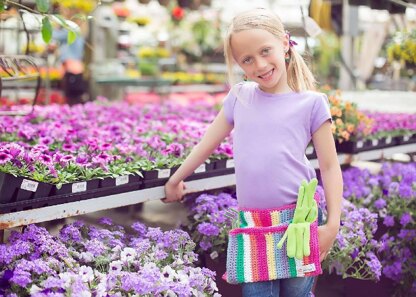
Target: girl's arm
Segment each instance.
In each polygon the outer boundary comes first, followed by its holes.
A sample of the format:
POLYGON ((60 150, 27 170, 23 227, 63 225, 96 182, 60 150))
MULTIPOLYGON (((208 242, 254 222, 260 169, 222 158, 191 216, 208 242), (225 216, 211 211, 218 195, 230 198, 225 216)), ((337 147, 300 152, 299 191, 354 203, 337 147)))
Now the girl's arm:
POLYGON ((317 154, 326 200, 328 215, 327 221, 325 225, 318 228, 320 251, 320 257, 322 261, 332 246, 338 232, 340 225, 341 207, 343 191, 343 185, 342 174, 335 147, 334 139, 331 130, 331 125, 329 121, 327 121, 313 134, 312 139, 317 154))
POLYGON ((208 128, 201 141, 196 145, 180 167, 169 179, 165 186, 165 190, 166 198, 162 200, 165 202, 172 202, 181 200, 184 193, 184 185, 183 180, 194 172, 195 169, 203 163, 229 134, 233 128, 233 127, 226 119, 223 109, 221 109, 215 119, 208 128))

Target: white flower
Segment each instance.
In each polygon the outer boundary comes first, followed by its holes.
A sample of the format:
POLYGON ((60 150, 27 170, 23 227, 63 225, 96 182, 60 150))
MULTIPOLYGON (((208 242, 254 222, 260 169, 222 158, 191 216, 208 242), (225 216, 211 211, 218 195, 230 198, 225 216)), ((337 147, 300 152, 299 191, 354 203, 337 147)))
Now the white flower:
POLYGON ((120 255, 121 260, 124 262, 128 262, 133 261, 137 253, 136 253, 135 249, 126 247, 127 248, 124 248, 120 255))
POLYGON ((123 262, 121 261, 114 261, 109 264, 110 269, 109 267, 109 273, 115 272, 119 272, 121 271, 123 266, 123 262))
POLYGON ((81 261, 82 260, 86 262, 92 262, 94 259, 94 257, 92 253, 90 252, 84 252, 80 254, 81 261))
POLYGON ((180 258, 176 259, 172 264, 174 264, 174 266, 177 266, 185 264, 184 263, 182 259, 180 258))
POLYGON ((43 289, 39 287, 36 285, 32 285, 30 289, 30 294, 33 295, 42 291, 43 289))
POLYGON ((177 272, 177 277, 179 281, 182 284, 184 284, 188 285, 189 283, 189 276, 182 270, 181 270, 177 272))
POLYGON ((96 288, 96 296, 99 297, 106 297, 108 294, 106 288, 107 290, 107 277, 106 275, 102 277, 96 288))
POLYGON ((72 274, 68 272, 63 272, 65 273, 60 273, 59 276, 61 279, 65 281, 64 288, 64 289, 69 287, 72 281, 72 274))
POLYGON ((173 290, 168 289, 164 294, 164 296, 171 297, 177 297, 177 294, 172 291, 173 290))
POLYGON ((94 280, 94 273, 91 267, 85 266, 81 266, 79 270, 79 275, 80 275, 83 282, 90 282, 94 280))
MULTIPOLYGON (((214 291, 218 291, 218 288, 216 282, 211 279, 210 280, 210 288, 214 291)), ((216 296, 219 297, 222 295, 217 293, 213 295, 215 296, 214 297, 216 296)))
POLYGON ((176 271, 169 266, 165 266, 162 271, 162 274, 166 280, 167 279, 170 283, 170 281, 174 281, 173 280, 177 275, 176 271))
POLYGON ((83 297, 91 297, 92 295, 90 291, 83 291, 79 293, 81 294, 79 295, 76 296, 83 297))

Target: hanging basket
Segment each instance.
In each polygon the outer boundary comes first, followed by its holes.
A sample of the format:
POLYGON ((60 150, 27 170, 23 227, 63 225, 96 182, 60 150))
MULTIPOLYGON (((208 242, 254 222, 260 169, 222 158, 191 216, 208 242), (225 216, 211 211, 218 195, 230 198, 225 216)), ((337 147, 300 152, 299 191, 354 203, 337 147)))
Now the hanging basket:
POLYGON ((144 4, 148 4, 151 0, 138 0, 139 3, 144 4))
POLYGON ((162 6, 168 7, 167 6, 169 5, 170 1, 171 0, 158 0, 159 4, 162 6))

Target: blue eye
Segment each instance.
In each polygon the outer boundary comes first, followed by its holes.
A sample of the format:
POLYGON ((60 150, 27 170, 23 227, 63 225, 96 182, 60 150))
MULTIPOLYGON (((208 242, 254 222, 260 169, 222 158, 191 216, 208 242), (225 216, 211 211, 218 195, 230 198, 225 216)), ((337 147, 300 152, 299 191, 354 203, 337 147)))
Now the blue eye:
POLYGON ((242 63, 245 64, 250 64, 252 62, 252 58, 250 57, 246 57, 248 58, 243 59, 242 63))
POLYGON ((272 48, 266 48, 262 50, 262 54, 264 55, 268 55, 270 53, 271 49, 272 48))

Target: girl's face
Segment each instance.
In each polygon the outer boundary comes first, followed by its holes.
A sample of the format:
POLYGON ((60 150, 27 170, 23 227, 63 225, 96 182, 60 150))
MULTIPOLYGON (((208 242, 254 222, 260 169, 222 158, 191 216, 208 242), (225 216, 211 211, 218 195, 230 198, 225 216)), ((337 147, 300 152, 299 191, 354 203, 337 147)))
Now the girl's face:
POLYGON ((289 45, 287 37, 282 41, 269 32, 261 29, 252 29, 233 33, 231 40, 231 46, 233 57, 238 64, 243 70, 249 80, 257 82, 262 90, 269 93, 277 93, 290 91, 287 81, 287 76, 285 58, 285 53, 288 49, 289 45))

